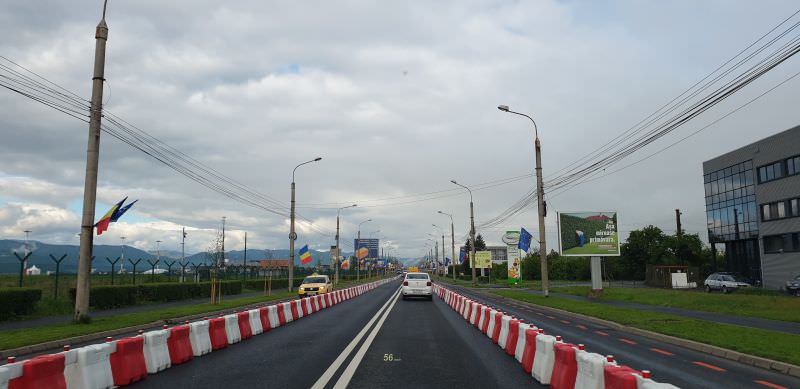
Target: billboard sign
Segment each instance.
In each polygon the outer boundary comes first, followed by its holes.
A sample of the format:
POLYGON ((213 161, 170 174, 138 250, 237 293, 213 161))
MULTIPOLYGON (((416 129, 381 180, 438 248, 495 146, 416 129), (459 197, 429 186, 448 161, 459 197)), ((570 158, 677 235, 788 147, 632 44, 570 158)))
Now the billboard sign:
POLYGON ((520 252, 518 247, 520 238, 520 231, 508 231, 502 236, 502 240, 507 246, 507 264, 508 284, 513 285, 519 283, 521 277, 520 264, 520 252))
POLYGON ((492 256, 490 251, 475 251, 475 268, 491 268, 492 262, 492 256))
POLYGON ((562 256, 620 256, 620 245, 618 229, 617 211, 603 211, 601 212, 559 212, 557 216, 559 235, 559 248, 562 256))
POLYGON ((361 239, 354 239, 354 247, 358 249, 364 248, 368 249, 368 254, 363 258, 368 258, 373 259, 379 257, 379 239, 369 238, 363 238, 361 239))

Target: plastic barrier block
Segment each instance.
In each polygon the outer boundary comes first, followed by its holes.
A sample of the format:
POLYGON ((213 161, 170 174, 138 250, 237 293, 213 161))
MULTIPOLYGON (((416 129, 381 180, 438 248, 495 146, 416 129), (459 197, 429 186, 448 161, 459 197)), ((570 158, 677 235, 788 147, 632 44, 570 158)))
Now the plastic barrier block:
POLYGON ((328 306, 325 299, 324 295, 319 295, 319 300, 320 308, 322 309, 326 309, 328 306))
POLYGON ((243 311, 245 312, 240 312, 236 314, 238 322, 238 329, 240 336, 240 340, 245 340, 250 338, 253 336, 252 331, 250 324, 250 315, 248 311, 243 311))
POLYGON ((181 326, 177 326, 170 329, 170 334, 167 343, 170 360, 171 364, 174 365, 180 364, 188 361, 193 358, 193 352, 190 339, 190 329, 188 325, 183 325, 181 326))
POLYGON ((534 360, 532 372, 532 376, 540 383, 545 385, 550 384, 552 375, 555 358, 554 351, 554 346, 556 343, 556 338, 550 335, 539 334, 536 338, 536 347, 534 356, 534 360))
POLYGON ((462 316, 466 321, 470 315, 471 304, 471 300, 465 300, 462 305, 462 316))
POLYGON ((212 351, 212 346, 210 337, 209 324, 209 320, 201 320, 203 321, 193 322, 189 324, 190 332, 190 340, 192 351, 194 356, 202 356, 212 351))
POLYGON ((170 335, 169 330, 158 330, 146 332, 142 335, 144 339, 144 355, 148 373, 153 374, 171 367, 168 345, 168 339, 170 335))
POLYGON ((312 299, 312 305, 314 309, 315 312, 319 311, 321 309, 318 296, 314 296, 310 299, 312 299))
POLYGON ((23 362, 16 362, 0 366, 0 389, 8 389, 11 381, 17 379, 22 376, 23 370, 23 362))
POLYGON ((228 343, 227 340, 227 336, 225 328, 225 319, 220 317, 209 320, 209 336, 213 351, 227 347, 228 343))
POLYGON ((289 312, 286 312, 291 315, 292 319, 292 321, 296 321, 300 318, 297 305, 297 300, 294 300, 286 303, 289 307, 289 312))
POLYGON ((492 321, 493 323, 493 321, 489 319, 492 317, 492 311, 494 310, 488 307, 484 307, 483 314, 481 330, 485 335, 488 331, 489 326, 492 321))
POLYGON ((514 353, 515 358, 518 362, 522 363, 522 359, 525 349, 527 341, 526 338, 526 331, 531 328, 535 328, 528 324, 520 322, 518 328, 517 343, 515 347, 515 355, 514 353))
POLYGON ((263 328, 260 315, 260 309, 253 309, 248 311, 248 318, 252 335, 257 335, 263 333, 263 328))
POLYGON ((276 309, 279 321, 279 325, 282 326, 286 325, 290 320, 287 320, 286 313, 285 315, 284 303, 281 303, 277 304, 276 309))
POLYGON ((497 343, 501 348, 505 350, 506 345, 508 338, 509 331, 509 327, 511 316, 505 315, 501 315, 500 330, 498 338, 497 343))
POLYGON ((296 318, 296 314, 297 313, 293 314, 292 309, 294 305, 292 302, 285 302, 283 303, 282 303, 284 315, 284 317, 287 323, 294 321, 296 318))
POLYGON ((511 319, 508 324, 508 329, 506 338, 506 342, 504 342, 504 348, 508 356, 514 356, 516 352, 516 349, 519 331, 519 325, 520 323, 518 319, 511 319))
POLYGON ((238 318, 236 314, 230 314, 224 316, 227 343, 230 344, 238 343, 241 339, 241 334, 239 330, 238 318))
POLYGON ((498 343, 502 325, 502 318, 504 315, 500 312, 496 312, 493 317, 494 317, 493 324, 494 322, 494 327, 491 336, 492 341, 496 344, 498 343))
POLYGON ((312 313, 311 310, 308 305, 308 297, 304 297, 300 299, 300 305, 301 309, 300 310, 302 314, 304 317, 309 315, 312 313))
POLYGON ((328 307, 330 307, 333 305, 332 298, 331 294, 330 293, 326 293, 324 296, 328 307))
POLYGON ((534 329, 528 329, 524 332, 525 342, 523 352, 520 360, 524 371, 528 374, 533 375, 532 371, 535 360, 537 343, 537 337, 540 333, 534 329))
POLYGON ((471 307, 471 313, 469 319, 469 323, 473 325, 475 325, 476 318, 479 305, 477 302, 472 302, 471 307))
POLYGON ((599 354, 591 353, 578 349, 575 353, 575 357, 577 365, 577 374, 574 386, 577 389, 605 389, 604 371, 604 367, 606 363, 606 358, 599 354))
POLYGON ((279 314, 279 310, 277 305, 272 305, 267 307, 270 326, 272 328, 276 328, 283 324, 280 318, 281 314, 279 314))
POLYGON ((636 375, 637 383, 637 389, 679 389, 675 386, 667 383, 660 383, 648 378, 644 378, 640 375, 636 375))
POLYGON ((112 388, 114 385, 113 373, 111 368, 110 355, 116 351, 116 342, 108 342, 110 343, 92 345, 60 353, 65 356, 65 367, 63 373, 65 377, 68 388, 112 388))
POLYGON ((265 307, 261 307, 263 308, 258 309, 259 313, 262 330, 262 334, 267 332, 271 329, 271 325, 269 315, 269 309, 265 307))
POLYGON ((141 336, 124 338, 117 341, 116 346, 116 351, 110 355, 110 362, 114 386, 120 386, 128 385, 146 378, 147 376, 147 370, 143 352, 144 340, 141 336))
POLYGON ((606 389, 637 389, 637 380, 636 375, 640 374, 638 371, 627 366, 615 365, 604 365, 604 383, 606 389))
POLYGON ((486 322, 488 323, 487 330, 484 332, 487 337, 491 338, 494 332, 495 322, 494 317, 499 312, 493 309, 490 309, 487 318, 486 322))
POLYGON ((303 303, 301 299, 297 299, 292 302, 292 303, 295 307, 295 309, 297 313, 295 320, 304 317, 302 306, 303 306, 303 303))
POLYGON ((552 389, 574 389, 577 377, 577 371, 576 350, 575 345, 563 343, 558 343, 554 345, 555 359, 550 385, 552 389))
POLYGON ((64 372, 65 366, 65 356, 62 354, 51 354, 38 356, 20 363, 21 367, 21 374, 16 378, 9 380, 8 389, 26 389, 30 388, 43 389, 67 389, 67 384, 64 372))
POLYGON ((485 313, 486 307, 483 305, 479 305, 478 311, 477 313, 475 325, 478 330, 481 330, 483 326, 483 323, 485 319, 485 313))

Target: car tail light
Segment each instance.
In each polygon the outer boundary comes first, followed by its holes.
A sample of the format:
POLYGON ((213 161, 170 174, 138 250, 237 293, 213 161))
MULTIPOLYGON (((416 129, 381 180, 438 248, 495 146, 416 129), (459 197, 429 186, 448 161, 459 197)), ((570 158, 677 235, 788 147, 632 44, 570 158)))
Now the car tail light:
POLYGON ((432 284, 431 280, 430 282, 429 280, 427 283, 427 286, 431 286, 432 284))
POLYGON ((408 286, 408 281, 404 281, 403 284, 403 286, 408 286))

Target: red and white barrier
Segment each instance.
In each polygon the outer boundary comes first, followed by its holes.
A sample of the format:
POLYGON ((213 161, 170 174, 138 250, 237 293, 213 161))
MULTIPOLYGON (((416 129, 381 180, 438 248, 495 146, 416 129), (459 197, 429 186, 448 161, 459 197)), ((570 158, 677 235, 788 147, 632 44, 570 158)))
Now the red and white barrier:
MULTIPOLYGON (((284 302, 286 303, 278 303, 279 309, 283 312, 283 316, 286 324, 294 321, 291 308, 292 304, 288 302, 284 302)), ((285 323, 281 323, 282 325, 285 323)))
POLYGON ((602 355, 588 352, 579 349, 576 353, 577 371, 577 377, 575 383, 575 389, 605 389, 604 368, 607 363, 606 357, 602 355))
POLYGON ((267 307, 269 321, 270 325, 270 328, 276 328, 280 326, 281 324, 279 320, 278 309, 277 305, 272 305, 267 307))
POLYGON ((316 312, 313 308, 312 302, 312 298, 310 297, 305 297, 304 299, 303 297, 304 305, 304 312, 307 312, 308 315, 312 314, 316 312))
POLYGON ((576 380, 578 368, 576 358, 576 354, 577 348, 572 344, 557 342, 554 346, 554 365, 550 383, 551 389, 574 389, 576 380))
POLYGON ((144 339, 140 336, 119 339, 116 343, 116 351, 110 354, 110 362, 113 380, 113 384, 117 386, 125 386, 141 380, 147 378, 147 371, 143 348, 144 346, 144 339))
POLYGON ((507 355, 511 356, 515 356, 518 337, 519 332, 518 330, 520 322, 518 319, 512 318, 509 322, 508 326, 508 330, 507 334, 504 348, 507 355))
MULTIPOLYGON (((8 387, 11 389, 24 388, 40 388, 67 389, 67 385, 64 373, 65 365, 65 358, 64 354, 60 354, 41 355, 17 364, 6 365, 6 372, 9 376, 15 375, 8 380, 8 387)), ((2 385, 2 380, 0 380, 0 385, 2 385)))
POLYGON ((252 335, 257 335, 263 333, 263 328, 261 320, 260 309, 252 309, 248 311, 248 318, 252 335))
POLYGON ((612 364, 608 364, 604 366, 604 384, 607 389, 638 389, 637 377, 642 373, 627 366, 612 364))
POLYGON ((194 322, 189 324, 190 332, 190 340, 192 351, 194 356, 202 356, 212 351, 211 341, 209 335, 209 320, 201 320, 203 321, 194 322))
POLYGON ((517 343, 515 347, 515 358, 518 362, 522 363, 522 359, 525 349, 527 342, 525 334, 527 330, 532 328, 535 329, 537 328, 528 324, 520 322, 518 328, 517 343))
POLYGON ((20 362, 16 362, 0 366, 0 389, 8 389, 9 383, 10 381, 22 376, 23 368, 22 370, 23 364, 20 362))
POLYGON ((555 358, 554 347, 556 343, 556 338, 550 335, 540 334, 536 336, 536 347, 532 372, 533 377, 542 384, 550 384, 555 358))
POLYGON ((212 352, 223 348, 226 348, 228 344, 227 339, 227 335, 225 327, 225 320, 222 316, 218 318, 214 318, 209 320, 209 336, 212 347, 212 352))
POLYGON ((262 333, 266 333, 267 332, 271 329, 271 325, 269 315, 269 311, 267 307, 263 307, 258 309, 260 320, 261 325, 262 333))
POLYGON ((230 314, 224 316, 226 337, 228 344, 233 344, 238 343, 241 339, 241 334, 239 328, 239 320, 237 314, 230 314))
POLYGON ((536 355, 537 339, 538 336, 544 333, 540 330, 533 329, 529 329, 525 331, 525 344, 522 356, 521 362, 524 372, 533 376, 533 371, 534 359, 536 355))
POLYGON ((505 350, 508 336, 509 332, 509 325, 511 320, 511 316, 507 315, 501 315, 500 329, 497 343, 501 348, 501 349, 505 350))
POLYGON ((144 339, 144 355, 148 373, 153 374, 166 369, 171 366, 167 341, 170 335, 169 330, 164 329, 160 330, 146 332, 142 335, 144 339))
POLYGON ((493 319, 494 324, 493 333, 491 334, 491 338, 493 343, 498 344, 502 323, 502 317, 505 315, 501 312, 497 312, 494 316, 494 321, 493 319))
POLYGON ((500 313, 494 309, 490 309, 489 312, 487 319, 488 324, 487 329, 485 333, 487 337, 492 338, 494 332, 495 324, 496 323, 494 319, 497 313, 500 313))
POLYGON ((469 322, 471 325, 475 325, 475 323, 477 315, 478 308, 480 305, 476 302, 473 301, 471 304, 471 313, 469 318, 469 322))
POLYGON ((62 372, 65 378, 68 388, 104 389, 114 387, 114 381, 111 367, 110 358, 111 353, 116 352, 116 342, 112 342, 90 345, 74 350, 62 353, 66 360, 70 358, 69 363, 66 363, 62 372))
POLYGON ((171 365, 177 365, 188 361, 193 358, 193 353, 190 338, 190 329, 188 325, 184 325, 182 326, 178 326, 171 328, 167 342, 168 349, 171 365))
POLYGON ((636 375, 637 383, 637 389, 679 389, 675 386, 667 383, 660 383, 650 379, 650 375, 649 371, 642 371, 642 375, 636 375))
POLYGON ((243 311, 236 314, 238 322, 238 328, 241 340, 245 340, 250 338, 253 334, 252 335, 252 330, 250 326, 250 316, 248 311, 243 311))

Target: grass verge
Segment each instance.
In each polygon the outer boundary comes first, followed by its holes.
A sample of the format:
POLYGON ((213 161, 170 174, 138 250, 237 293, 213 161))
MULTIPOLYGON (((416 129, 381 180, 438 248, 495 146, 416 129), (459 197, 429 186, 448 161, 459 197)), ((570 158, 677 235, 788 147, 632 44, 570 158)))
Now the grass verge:
MULTIPOLYGON (((294 297, 295 293, 273 291, 273 295, 269 296, 256 296, 244 298, 223 300, 221 304, 217 305, 206 303, 159 309, 127 314, 96 317, 89 324, 67 324, 38 326, 34 328, 4 331, 0 335, 0 350, 5 350, 100 332, 150 323, 161 320, 219 311, 253 304, 294 297)), ((376 277, 368 279, 363 279, 358 282, 352 281, 340 283, 340 288, 348 287, 381 279, 376 277)))
POLYGON ((800 365, 800 336, 773 331, 754 329, 687 318, 679 316, 614 307, 602 304, 552 297, 547 298, 523 292, 505 290, 493 292, 498 295, 521 301, 587 315, 633 327, 703 343, 762 357, 793 364, 800 365))
MULTIPOLYGON (((800 298, 788 295, 772 294, 746 294, 735 292, 730 294, 714 293, 706 293, 698 291, 677 290, 653 288, 605 288, 602 300, 620 301, 717 313, 793 322, 800 322, 800 298)), ((588 296, 591 288, 587 286, 556 287, 551 290, 555 292, 581 296, 588 296)))

